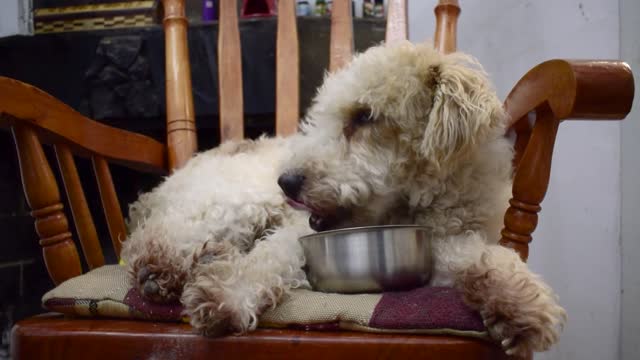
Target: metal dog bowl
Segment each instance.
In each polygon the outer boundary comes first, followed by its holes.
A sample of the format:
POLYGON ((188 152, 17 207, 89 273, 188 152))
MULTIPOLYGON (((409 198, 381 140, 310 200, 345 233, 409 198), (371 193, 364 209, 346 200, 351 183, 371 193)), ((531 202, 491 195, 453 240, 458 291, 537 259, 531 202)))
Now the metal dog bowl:
POLYGON ((315 290, 326 292, 351 293, 367 293, 391 290, 406 290, 424 285, 430 278, 432 269, 432 248, 426 229, 419 226, 391 225, 382 226, 351 228, 316 233, 300 238, 306 259, 305 269, 309 282, 315 290))

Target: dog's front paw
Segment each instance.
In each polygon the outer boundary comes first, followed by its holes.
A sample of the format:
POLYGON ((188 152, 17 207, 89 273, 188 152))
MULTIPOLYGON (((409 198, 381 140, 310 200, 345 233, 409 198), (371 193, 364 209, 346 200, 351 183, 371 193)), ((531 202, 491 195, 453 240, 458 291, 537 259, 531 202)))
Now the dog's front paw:
POLYGON ((242 294, 234 293, 234 289, 232 284, 218 281, 215 276, 209 276, 202 274, 194 277, 193 281, 189 283, 185 287, 181 300, 185 308, 184 313, 190 320, 191 325, 200 333, 207 336, 219 336, 231 333, 240 334, 255 329, 257 322, 257 315, 252 309, 248 299, 243 299, 242 294))
POLYGON ((161 303, 165 303, 178 300, 181 294, 185 281, 187 275, 179 269, 169 266, 165 266, 154 263, 148 263, 133 271, 135 275, 135 284, 141 294, 146 298, 154 302, 161 303))
MULTIPOLYGON (((479 305, 480 312, 489 333, 493 339, 497 340, 508 355, 524 356, 533 351, 546 351, 557 342, 567 317, 566 312, 556 301, 556 297, 548 286, 544 285, 537 277, 528 276, 522 273, 517 273, 509 276, 506 285, 497 292, 496 288, 489 287, 485 288, 481 287, 476 290, 484 289, 486 291, 476 291, 476 295, 483 295, 474 299, 479 305)), ((490 279, 492 275, 487 275, 485 279, 490 279)))
POLYGON ((154 302, 164 303, 178 300, 180 298, 184 285, 187 281, 188 273, 186 269, 188 263, 187 259, 169 246, 157 242, 151 241, 143 245, 135 253, 129 254, 127 264, 131 283, 140 293, 144 297, 154 302))
POLYGON ((549 286, 538 276, 530 271, 514 251, 498 246, 488 247, 475 264, 458 273, 456 285, 462 292, 466 303, 480 313, 491 337, 498 341, 508 355, 524 356, 532 352, 546 351, 557 342, 567 317, 565 310, 557 303, 557 297, 549 286))
POLYGON ((183 296, 183 302, 185 306, 185 315, 189 317, 190 323, 196 331, 206 336, 220 336, 228 334, 242 334, 255 328, 256 321, 251 313, 234 304, 225 301, 225 296, 220 293, 214 295, 212 291, 207 291, 200 287, 187 287, 183 296), (192 301, 184 301, 188 298, 192 299, 192 301))
POLYGON ((519 304, 504 304, 481 311, 484 323, 492 338, 498 341, 508 355, 523 356, 533 351, 546 351, 557 342, 562 328, 566 320, 566 313, 563 308, 558 305, 550 294, 540 293, 533 296, 532 301, 519 304))
POLYGON ((524 356, 532 351, 545 351, 558 341, 560 331, 566 317, 564 310, 556 305, 551 305, 546 308, 528 311, 522 311, 516 310, 508 314, 499 311, 496 313, 483 312, 484 322, 492 338, 498 341, 508 355, 524 356))

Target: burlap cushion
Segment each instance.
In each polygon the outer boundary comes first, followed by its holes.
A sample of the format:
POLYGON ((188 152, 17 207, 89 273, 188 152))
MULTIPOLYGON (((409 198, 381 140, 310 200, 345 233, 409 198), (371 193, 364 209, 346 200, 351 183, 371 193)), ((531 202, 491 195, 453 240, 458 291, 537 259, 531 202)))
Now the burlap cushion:
MULTIPOLYGON (((425 287, 406 292, 353 295, 329 294, 303 290, 293 291, 275 308, 264 313, 260 319, 260 327, 297 328, 312 330, 338 330, 343 329, 374 332, 392 332, 438 334, 451 334, 484 338, 488 336, 479 315, 467 307, 454 289, 441 287, 425 287)), ((108 265, 67 281, 45 294, 42 301, 46 309, 72 315, 129 318, 166 321, 183 321, 181 303, 159 304, 146 301, 135 289, 129 287, 125 268, 115 265, 108 265)))

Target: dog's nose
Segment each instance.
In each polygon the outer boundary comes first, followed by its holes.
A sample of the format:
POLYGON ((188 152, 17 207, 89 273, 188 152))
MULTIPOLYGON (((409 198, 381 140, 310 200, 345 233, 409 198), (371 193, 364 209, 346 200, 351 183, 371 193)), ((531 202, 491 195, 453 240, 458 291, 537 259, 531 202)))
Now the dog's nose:
POLYGON ((304 175, 294 174, 288 174, 286 173, 281 175, 278 179, 278 184, 282 189, 286 196, 290 198, 296 200, 300 192, 305 179, 304 175))

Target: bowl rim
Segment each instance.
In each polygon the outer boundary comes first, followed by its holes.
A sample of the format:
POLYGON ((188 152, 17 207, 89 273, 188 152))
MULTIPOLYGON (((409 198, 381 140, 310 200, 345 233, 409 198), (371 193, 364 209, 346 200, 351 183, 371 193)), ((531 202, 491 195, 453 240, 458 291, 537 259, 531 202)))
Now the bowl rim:
POLYGON ((299 239, 300 241, 314 238, 321 238, 328 235, 334 235, 347 233, 370 232, 380 230, 407 229, 420 229, 427 230, 427 227, 422 225, 412 224, 404 225, 399 224, 395 225, 385 225, 365 226, 344 228, 318 232, 300 237, 299 239))

